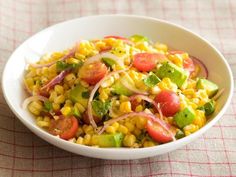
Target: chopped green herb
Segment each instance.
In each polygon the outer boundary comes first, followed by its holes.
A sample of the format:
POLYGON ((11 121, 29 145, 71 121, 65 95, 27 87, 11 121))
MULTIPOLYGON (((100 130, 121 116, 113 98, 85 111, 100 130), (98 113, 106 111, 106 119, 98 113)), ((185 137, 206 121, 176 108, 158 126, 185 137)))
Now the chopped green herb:
POLYGON ((90 94, 90 92, 88 91, 84 91, 86 92, 82 92, 82 97, 85 98, 89 98, 90 94))
POLYGON ((47 101, 44 102, 44 109, 49 112, 52 110, 52 103, 51 102, 47 100, 47 101))
POLYGON ((98 100, 94 100, 92 103, 92 107, 94 112, 97 116, 101 118, 102 117, 106 114, 107 114, 108 111, 111 105, 111 103, 107 101, 105 102, 100 101, 98 100))
POLYGON ((155 85, 161 81, 155 74, 151 72, 147 77, 147 78, 144 79, 144 84, 149 87, 154 87, 155 85))
POLYGON ((82 62, 78 63, 69 64, 63 61, 57 61, 56 66, 57 71, 61 72, 62 71, 68 69, 76 69, 81 66, 82 66, 83 63, 82 62))

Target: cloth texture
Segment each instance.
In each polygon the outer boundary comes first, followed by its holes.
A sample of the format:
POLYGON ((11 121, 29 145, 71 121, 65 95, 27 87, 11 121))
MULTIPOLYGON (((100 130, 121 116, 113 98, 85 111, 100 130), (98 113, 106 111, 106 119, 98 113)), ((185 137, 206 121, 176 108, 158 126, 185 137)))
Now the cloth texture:
MULTIPOLYGON (((0 177, 49 177, 53 176, 64 177, 78 176, 85 177, 90 177, 94 176, 99 177, 137 177, 156 176, 181 177, 192 176, 196 177, 225 176, 236 176, 236 107, 235 94, 228 109, 218 123, 197 140, 178 150, 159 156, 137 160, 118 161, 95 159, 81 156, 70 153, 53 146, 39 138, 28 130, 16 117, 11 111, 4 100, 2 90, 0 90, 0 177)), ((156 18, 170 21, 183 26, 202 36, 209 41, 220 50, 227 60, 233 72, 236 77, 236 0, 165 0, 65 0, 0 0, 0 70, 1 76, 5 64, 12 52, 26 39, 37 32, 53 24, 66 20, 90 15, 103 14, 131 14, 155 17, 156 18)))

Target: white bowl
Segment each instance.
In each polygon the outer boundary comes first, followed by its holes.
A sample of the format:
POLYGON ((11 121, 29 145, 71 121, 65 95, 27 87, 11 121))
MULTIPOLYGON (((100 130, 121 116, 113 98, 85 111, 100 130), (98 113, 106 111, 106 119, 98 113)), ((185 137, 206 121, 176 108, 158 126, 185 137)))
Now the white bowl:
POLYGON ((231 71, 224 57, 217 49, 204 39, 184 28, 165 21, 159 20, 152 18, 135 16, 119 15, 103 15, 101 16, 94 16, 81 18, 68 21, 50 27, 36 34, 27 40, 14 51, 7 63, 4 70, 2 80, 2 87, 5 98, 11 109, 22 122, 26 126, 37 135, 48 142, 56 146, 71 152, 82 155, 96 158, 109 159, 136 159, 158 155, 172 151, 183 146, 192 141, 201 135, 216 123, 222 116, 229 104, 232 97, 233 89, 233 79, 231 71), (116 148, 98 148, 85 146, 72 143, 58 138, 48 133, 37 126, 32 115, 27 110, 23 110, 21 106, 24 99, 27 95, 22 86, 22 77, 25 67, 25 57, 35 61, 38 59, 38 54, 60 50, 70 47, 77 41, 81 39, 88 39, 99 38, 108 35, 130 36, 134 34, 141 34, 146 36, 150 39, 164 43, 173 48, 186 51, 190 54, 202 60, 209 70, 209 79, 218 84, 220 88, 225 88, 225 93, 218 99, 218 106, 210 121, 201 129, 191 135, 177 141, 153 147, 136 149, 116 148))

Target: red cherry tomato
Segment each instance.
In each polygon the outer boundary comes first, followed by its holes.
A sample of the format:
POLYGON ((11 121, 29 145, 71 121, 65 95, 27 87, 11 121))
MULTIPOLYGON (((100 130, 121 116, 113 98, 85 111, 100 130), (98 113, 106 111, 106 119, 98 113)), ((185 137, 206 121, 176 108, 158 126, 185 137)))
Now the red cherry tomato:
POLYGON ((78 120, 73 116, 69 117, 65 117, 61 115, 58 120, 56 120, 52 119, 50 123, 49 130, 48 129, 49 133, 50 133, 54 135, 59 135, 60 137, 61 138, 66 140, 70 139, 74 137, 78 129, 78 120))
POLYGON ((163 128, 163 127, 159 125, 160 124, 154 122, 150 120, 148 120, 147 123, 147 130, 148 134, 152 137, 152 139, 160 143, 166 143, 171 141, 172 139, 172 137, 169 132, 164 129, 163 128))
POLYGON ((160 105, 161 110, 163 114, 163 115, 167 117, 172 116, 180 110, 180 101, 179 97, 175 92, 167 90, 162 90, 155 98, 155 102, 159 103, 160 105))
POLYGON ((81 67, 79 72, 81 79, 85 81, 89 84, 94 85, 102 79, 106 74, 108 70, 105 64, 99 61, 95 61, 95 62, 90 63, 81 67))
POLYGON ((191 73, 195 70, 195 66, 192 59, 190 58, 185 59, 183 61, 183 65, 184 69, 190 72, 191 73))
MULTIPOLYGON (((88 112, 87 111, 83 113, 82 116, 83 122, 89 125, 90 123, 88 115, 88 112)), ((102 119, 98 117, 93 115, 93 116, 95 123, 99 124, 97 123, 101 122, 102 119)))
POLYGON ((141 71, 145 72, 150 71, 155 68, 156 65, 158 60, 161 60, 166 58, 165 55, 161 54, 144 53, 139 53, 134 55, 134 59, 133 64, 135 68, 136 68, 140 71, 141 71))

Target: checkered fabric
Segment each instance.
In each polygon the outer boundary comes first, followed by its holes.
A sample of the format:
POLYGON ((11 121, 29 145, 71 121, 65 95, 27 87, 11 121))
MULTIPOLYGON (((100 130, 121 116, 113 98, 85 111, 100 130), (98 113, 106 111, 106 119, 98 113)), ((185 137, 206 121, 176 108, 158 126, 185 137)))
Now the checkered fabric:
MULTIPOLYGON (((30 132, 14 115, 8 107, 0 90, 0 177, 49 177, 53 176, 66 177, 74 176, 89 177, 95 176, 98 177, 118 177, 173 176, 179 177, 184 176, 236 176, 236 102, 234 98, 230 106, 220 121, 213 127, 196 141, 182 148, 167 154, 155 157, 138 160, 121 161, 117 161, 94 159, 76 155, 62 150, 55 147, 42 140, 30 132)), ((228 61, 230 65, 234 75, 236 75, 236 0, 230 0, 161 0, 64 0, 0 0, 0 72, 1 74, 5 63, 17 46, 30 36, 48 26, 66 20, 79 17, 98 14, 115 14, 117 13, 149 16, 170 21, 188 28, 204 37, 217 47, 221 51, 228 61)))

